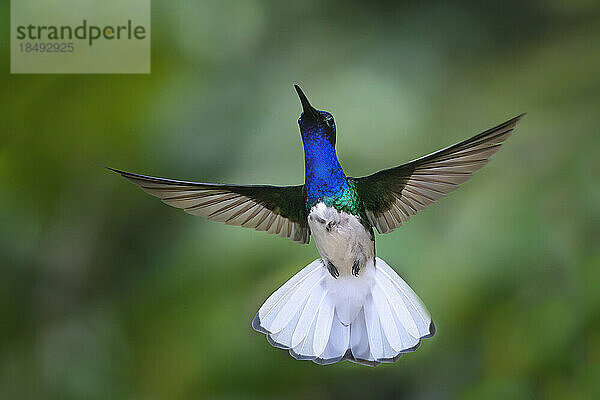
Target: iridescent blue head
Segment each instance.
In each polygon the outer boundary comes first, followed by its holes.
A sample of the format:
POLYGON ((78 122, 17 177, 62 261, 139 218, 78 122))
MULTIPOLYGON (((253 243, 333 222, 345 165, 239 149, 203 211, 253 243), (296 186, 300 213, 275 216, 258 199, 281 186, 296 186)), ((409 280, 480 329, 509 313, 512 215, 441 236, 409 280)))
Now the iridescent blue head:
POLYGON ((340 165, 335 152, 336 136, 336 129, 333 117, 329 112, 317 110, 312 106, 299 86, 294 85, 300 99, 303 108, 303 112, 298 121, 303 141, 305 156, 305 186, 307 197, 307 207, 311 207, 320 201, 328 202, 342 195, 348 187, 348 181, 340 165))
POLYGON ((326 139, 334 148, 336 141, 336 129, 333 116, 328 112, 315 109, 309 102, 306 96, 298 85, 294 85, 300 99, 303 109, 303 111, 298 121, 303 139, 304 143, 308 140, 317 140, 321 138, 326 139))

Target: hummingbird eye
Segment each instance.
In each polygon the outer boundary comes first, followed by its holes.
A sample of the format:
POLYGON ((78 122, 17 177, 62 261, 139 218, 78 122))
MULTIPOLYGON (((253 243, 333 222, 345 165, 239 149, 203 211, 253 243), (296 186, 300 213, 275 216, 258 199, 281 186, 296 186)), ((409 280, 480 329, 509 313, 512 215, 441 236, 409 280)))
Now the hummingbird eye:
POLYGON ((328 127, 333 128, 334 126, 334 119, 331 117, 330 117, 326 119, 325 122, 328 127))

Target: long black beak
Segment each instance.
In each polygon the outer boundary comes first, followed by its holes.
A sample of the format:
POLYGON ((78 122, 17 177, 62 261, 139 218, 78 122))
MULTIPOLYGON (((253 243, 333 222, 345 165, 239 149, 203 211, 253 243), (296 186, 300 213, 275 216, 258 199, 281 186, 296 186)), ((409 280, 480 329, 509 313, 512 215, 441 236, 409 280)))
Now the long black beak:
POLYGON ((311 117, 315 120, 320 116, 319 112, 310 104, 307 98, 300 87, 298 85, 294 85, 295 90, 296 90, 301 102, 303 109, 304 114, 311 117))

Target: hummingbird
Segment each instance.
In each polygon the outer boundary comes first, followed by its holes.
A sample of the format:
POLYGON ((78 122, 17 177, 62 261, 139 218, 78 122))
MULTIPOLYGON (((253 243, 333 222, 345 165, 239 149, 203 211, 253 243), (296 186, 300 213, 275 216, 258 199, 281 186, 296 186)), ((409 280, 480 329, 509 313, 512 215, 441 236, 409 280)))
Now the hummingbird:
POLYGON ((290 355, 299 360, 311 360, 319 364, 330 364, 345 360, 371 366, 396 361, 402 354, 416 350, 424 339, 431 338, 435 332, 435 326, 427 309, 414 291, 375 251, 375 230, 380 234, 389 233, 408 221, 410 217, 454 190, 483 166, 513 132, 523 114, 465 140, 409 162, 359 178, 347 176, 341 166, 336 153, 336 125, 331 113, 314 108, 298 85, 294 85, 303 108, 298 121, 304 150, 305 181, 303 185, 285 186, 203 183, 146 176, 109 168, 167 204, 208 219, 276 234, 302 244, 308 244, 312 235, 320 257, 303 268, 266 299, 254 317, 251 327, 265 335, 271 346, 289 351, 290 355))

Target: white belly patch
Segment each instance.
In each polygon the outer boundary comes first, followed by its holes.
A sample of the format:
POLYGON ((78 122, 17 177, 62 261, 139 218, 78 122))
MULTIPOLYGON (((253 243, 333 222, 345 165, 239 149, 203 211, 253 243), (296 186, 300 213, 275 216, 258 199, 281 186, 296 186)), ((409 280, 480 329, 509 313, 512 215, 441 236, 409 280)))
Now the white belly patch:
POLYGON ((354 263, 358 260, 362 269, 367 262, 373 262, 374 256, 374 246, 369 233, 355 216, 328 206, 321 202, 311 208, 308 219, 309 226, 317 248, 325 263, 330 262, 336 267, 341 276, 351 275, 354 263))

